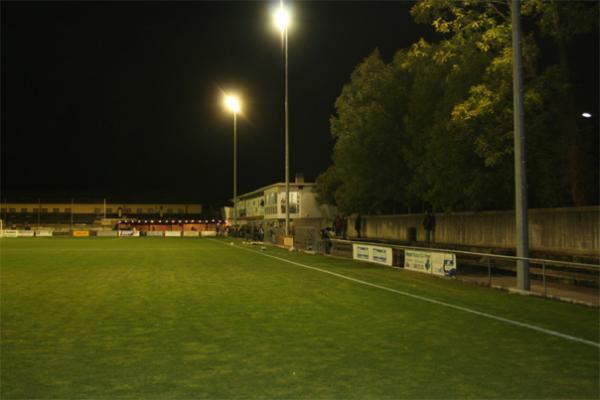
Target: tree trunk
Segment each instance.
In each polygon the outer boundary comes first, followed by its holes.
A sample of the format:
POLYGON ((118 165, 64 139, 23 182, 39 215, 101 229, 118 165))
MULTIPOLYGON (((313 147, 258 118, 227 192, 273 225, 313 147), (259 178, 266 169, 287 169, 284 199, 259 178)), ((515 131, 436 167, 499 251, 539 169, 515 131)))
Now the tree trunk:
MULTIPOLYGON (((563 98, 564 112, 559 115, 560 122, 563 133, 567 139, 568 146, 567 149, 568 177, 572 201, 574 206, 581 206, 589 204, 589 191, 585 184, 585 179, 584 160, 585 156, 582 150, 582 141, 577 122, 577 113, 574 101, 573 92, 569 83, 563 98)), ((570 82, 569 75, 567 45, 565 38, 557 37, 556 42, 558 49, 560 66, 565 78, 565 82, 570 82)))

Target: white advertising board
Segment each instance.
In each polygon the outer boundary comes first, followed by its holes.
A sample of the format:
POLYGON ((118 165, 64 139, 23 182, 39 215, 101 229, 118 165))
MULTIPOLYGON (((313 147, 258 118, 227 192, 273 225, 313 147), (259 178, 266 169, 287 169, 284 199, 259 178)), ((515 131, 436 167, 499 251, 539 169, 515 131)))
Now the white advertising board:
POLYGON ((393 264, 393 256, 392 249, 385 247, 368 245, 360 244, 353 244, 353 258, 358 260, 371 262, 385 265, 392 266, 393 264))
POLYGON ((198 231, 183 231, 183 236, 186 237, 199 237, 200 232, 198 231))
POLYGON ((98 231, 97 232, 97 236, 100 237, 114 237, 118 236, 118 232, 117 231, 107 230, 100 230, 98 231))
POLYGON ((201 234, 202 237, 213 237, 217 236, 217 232, 215 231, 202 231, 201 234))
POLYGON ((164 231, 164 236, 167 237, 181 237, 181 231, 164 231))
POLYGON ((137 231, 131 230, 119 230, 118 232, 118 236, 123 237, 138 237, 140 236, 140 232, 136 230, 137 231))
POLYGON ((19 230, 18 233, 18 237, 34 237, 34 233, 36 232, 29 230, 19 230))
POLYGON ((457 263, 455 254, 449 253, 422 251, 412 250, 405 250, 405 260, 404 265, 405 269, 415 271, 443 276, 454 275, 456 272, 457 263))
POLYGON ((4 230, 2 235, 3 237, 14 238, 18 237, 18 231, 16 230, 4 230))
POLYGON ((35 236, 38 237, 51 237, 52 235, 52 231, 50 230, 36 230, 35 232, 35 236))
POLYGON ((146 236, 158 237, 162 237, 163 235, 163 231, 147 231, 146 234, 146 236))

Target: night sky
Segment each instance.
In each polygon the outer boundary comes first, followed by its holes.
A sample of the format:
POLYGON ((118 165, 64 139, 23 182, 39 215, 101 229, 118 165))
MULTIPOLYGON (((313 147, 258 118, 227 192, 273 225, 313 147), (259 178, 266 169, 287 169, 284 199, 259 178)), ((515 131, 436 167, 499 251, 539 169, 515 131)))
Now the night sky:
MULTIPOLYGON (((238 194, 284 180, 284 64, 281 36, 273 25, 271 13, 277 2, 153 2, 45 3, 2 2, 2 200, 14 201, 31 199, 68 200, 73 197, 93 201, 182 201, 221 204, 232 196, 232 116, 222 109, 221 91, 235 90, 243 96, 243 116, 238 117, 238 194)), ((397 49, 408 46, 422 36, 432 37, 432 28, 414 23, 409 13, 412 2, 299 2, 292 4, 293 20, 289 33, 290 174, 303 173, 309 182, 330 165, 333 141, 329 132, 329 118, 334 112, 334 103, 355 66, 377 47, 388 62, 397 49)))
MULTIPOLYGON (((271 13, 277 2, 2 2, 2 66, 1 201, 70 201, 71 197, 79 201, 191 202, 221 206, 232 197, 233 118, 222 106, 222 91, 235 90, 243 96, 243 116, 238 117, 238 194, 284 180, 284 63, 281 36, 273 24, 271 13)), ((408 47, 422 36, 430 41, 439 39, 429 25, 415 24, 409 12, 414 2, 302 2, 291 3, 293 16, 289 34, 290 176, 301 173, 311 182, 331 164, 333 141, 329 132, 329 118, 335 112, 334 103, 356 65, 377 47, 388 62, 398 49, 408 47)), ((595 112, 598 108, 598 32, 577 41, 579 48, 569 50, 578 104, 595 112)))

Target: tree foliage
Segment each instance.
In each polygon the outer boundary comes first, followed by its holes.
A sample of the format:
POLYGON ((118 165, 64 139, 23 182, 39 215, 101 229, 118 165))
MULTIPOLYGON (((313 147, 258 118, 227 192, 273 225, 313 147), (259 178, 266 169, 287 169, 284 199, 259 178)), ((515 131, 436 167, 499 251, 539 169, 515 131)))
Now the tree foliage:
MULTIPOLYGON (((429 43, 422 39, 407 49, 398 50, 390 63, 384 62, 378 50, 366 57, 355 69, 336 102, 336 115, 330 118, 331 132, 336 141, 333 157, 334 165, 316 180, 320 201, 333 202, 346 212, 396 212, 416 210, 432 207, 438 210, 470 210, 511 208, 514 200, 513 167, 512 61, 510 9, 508 3, 475 1, 421 0, 411 10, 416 21, 430 24, 444 37, 438 43, 429 43)), ((560 99, 569 93, 568 77, 562 64, 540 67, 539 35, 543 35, 568 40, 589 29, 589 19, 584 16, 584 6, 578 5, 567 12, 554 2, 532 0, 524 4, 523 13, 537 22, 537 30, 532 30, 523 41, 526 125, 530 203, 534 206, 554 206, 568 204, 571 196, 568 144, 573 142, 571 131, 565 132, 567 125, 555 121, 561 110, 560 99)))

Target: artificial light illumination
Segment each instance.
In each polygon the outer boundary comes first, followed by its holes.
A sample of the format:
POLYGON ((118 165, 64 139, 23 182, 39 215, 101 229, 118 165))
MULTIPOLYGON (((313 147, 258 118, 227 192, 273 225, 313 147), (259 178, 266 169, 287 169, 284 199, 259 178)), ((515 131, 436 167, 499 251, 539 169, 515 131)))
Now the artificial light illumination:
POLYGON ((240 103, 236 96, 227 95, 225 98, 225 104, 228 109, 234 113, 239 113, 240 111, 240 103))
POLYGON ((282 3, 281 2, 280 6, 274 15, 275 23, 282 33, 283 32, 287 29, 290 19, 290 15, 288 11, 284 8, 282 3))
POLYGON ((591 118, 592 115, 590 113, 586 112, 585 112, 581 114, 582 117, 587 118, 591 118))

